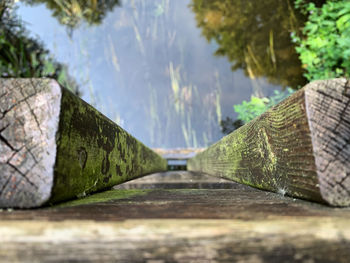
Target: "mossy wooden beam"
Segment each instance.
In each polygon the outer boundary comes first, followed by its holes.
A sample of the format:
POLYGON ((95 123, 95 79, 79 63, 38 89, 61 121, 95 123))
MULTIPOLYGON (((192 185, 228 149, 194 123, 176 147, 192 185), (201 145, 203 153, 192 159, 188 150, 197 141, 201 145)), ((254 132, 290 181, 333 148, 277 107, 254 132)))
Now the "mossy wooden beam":
POLYGON ((285 100, 255 119, 229 135, 188 161, 188 170, 201 172, 226 178, 255 187, 291 196, 329 204, 335 206, 350 206, 350 83, 345 79, 333 79, 335 80, 316 81, 309 84, 285 100))
POLYGON ((76 198, 90 193, 107 189, 115 185, 149 173, 167 170, 167 161, 138 141, 125 131, 84 101, 80 99, 66 89, 59 86, 54 80, 46 79, 0 79, 0 207, 34 207, 76 198))

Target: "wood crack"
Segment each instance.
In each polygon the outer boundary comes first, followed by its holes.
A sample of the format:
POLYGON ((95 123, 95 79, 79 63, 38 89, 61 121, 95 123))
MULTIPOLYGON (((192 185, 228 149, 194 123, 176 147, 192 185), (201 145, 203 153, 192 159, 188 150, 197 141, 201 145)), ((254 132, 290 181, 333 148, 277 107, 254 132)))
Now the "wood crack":
POLYGON ((322 90, 317 90, 316 92, 323 96, 323 97, 330 98, 332 100, 334 100, 342 104, 343 104, 343 101, 341 99, 334 97, 327 93, 322 90))
POLYGON ((0 99, 6 96, 7 94, 7 92, 4 93, 0 95, 0 99))
POLYGON ((0 120, 4 118, 6 114, 12 110, 14 108, 20 104, 24 102, 28 99, 35 96, 37 94, 35 93, 33 94, 31 94, 27 96, 27 97, 20 100, 14 104, 10 106, 7 110, 0 112, 3 115, 0 118, 0 120))
POLYGON ((17 151, 9 142, 5 137, 4 138, 0 132, 0 141, 2 142, 13 151, 17 151))
POLYGON ((10 162, 14 157, 14 155, 15 157, 17 153, 21 151, 24 147, 23 145, 19 150, 14 150, 11 156, 7 161, 8 162, 10 162))
MULTIPOLYGON (((43 132, 40 126, 40 124, 35 113, 34 112, 27 100, 29 98, 25 98, 25 100, 24 100, 28 107, 36 123, 41 134, 43 134, 43 132)), ((20 91, 22 95, 23 97, 24 95, 24 94, 22 90, 22 88, 20 91)), ((33 94, 37 94, 36 92, 33 94)))
POLYGON ((34 155, 31 151, 32 150, 26 147, 25 148, 32 157, 35 163, 38 164, 39 163, 34 155))
POLYGON ((19 174, 20 174, 23 179, 29 184, 36 189, 38 189, 38 187, 32 182, 27 178, 26 174, 22 173, 17 167, 13 165, 9 162, 6 163, 12 168, 19 174))
POLYGON ((12 177, 13 176, 8 176, 6 181, 0 190, 0 197, 2 195, 4 190, 7 186, 12 177))

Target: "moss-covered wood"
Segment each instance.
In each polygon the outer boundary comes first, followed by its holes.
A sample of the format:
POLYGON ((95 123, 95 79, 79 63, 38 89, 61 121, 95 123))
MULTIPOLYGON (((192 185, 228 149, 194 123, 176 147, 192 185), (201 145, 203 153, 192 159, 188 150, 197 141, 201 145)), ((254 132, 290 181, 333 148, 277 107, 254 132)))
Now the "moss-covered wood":
POLYGON ((350 86, 345 78, 325 81, 317 81, 311 83, 282 102, 218 142, 188 161, 188 170, 202 172, 226 178, 258 188, 305 199, 326 203, 337 206, 346 206, 350 204, 350 86))
POLYGON ((54 203, 83 196, 87 194, 109 188, 115 185, 149 173, 166 170, 167 166, 166 161, 96 110, 67 90, 59 86, 55 81, 47 79, 0 79, 0 207, 33 207, 42 205, 46 203, 54 203))

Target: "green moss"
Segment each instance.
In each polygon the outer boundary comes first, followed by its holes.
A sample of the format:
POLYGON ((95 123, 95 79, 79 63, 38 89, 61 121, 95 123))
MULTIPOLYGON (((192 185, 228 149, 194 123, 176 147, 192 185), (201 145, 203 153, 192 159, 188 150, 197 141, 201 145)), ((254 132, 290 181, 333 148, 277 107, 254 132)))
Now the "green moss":
POLYGON ((260 153, 262 159, 264 159, 264 163, 263 164, 262 169, 265 175, 272 175, 276 170, 277 162, 277 158, 273 150, 272 151, 272 146, 270 142, 265 128, 260 128, 258 131, 258 136, 259 140, 257 141, 258 143, 258 149, 260 153))
POLYGON ((151 191, 153 190, 141 190, 137 189, 129 190, 119 189, 121 190, 111 190, 99 193, 94 194, 83 198, 63 203, 60 204, 52 207, 53 208, 71 207, 74 206, 84 205, 103 202, 107 202, 115 200, 127 199, 132 197, 145 195, 151 191))
POLYGON ((135 139, 124 130, 100 113, 95 109, 66 90, 62 89, 63 93, 61 105, 59 132, 57 135, 57 155, 55 169, 55 180, 51 198, 48 203, 54 203, 79 197, 94 192, 108 189, 117 184, 151 173, 163 171, 167 171, 167 161, 135 139))
POLYGON ((188 161, 188 170, 202 172, 216 176, 222 177, 251 186, 272 191, 278 191, 278 189, 286 189, 287 192, 301 190, 294 187, 294 177, 289 177, 288 173, 294 174, 301 170, 299 164, 305 164, 303 169, 309 169, 303 158, 302 154, 299 158, 293 155, 292 162, 290 157, 293 147, 301 147, 295 142, 302 141, 303 146, 311 148, 311 142, 307 136, 307 132, 308 125, 305 111, 304 96, 304 90, 300 90, 276 106, 235 131, 193 158, 188 161))

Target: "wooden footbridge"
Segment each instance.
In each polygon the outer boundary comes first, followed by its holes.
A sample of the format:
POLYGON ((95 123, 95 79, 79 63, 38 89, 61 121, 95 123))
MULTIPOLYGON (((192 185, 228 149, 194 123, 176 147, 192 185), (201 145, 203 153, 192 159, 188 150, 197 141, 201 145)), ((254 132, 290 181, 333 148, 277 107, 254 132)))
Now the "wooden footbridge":
POLYGON ((268 111, 200 153, 188 152, 154 151, 145 146, 93 108, 50 79, 0 79, 0 228, 0 262, 303 262, 350 262, 350 153, 350 84, 344 79, 313 82, 268 111), (176 171, 185 167, 187 171, 176 171))

